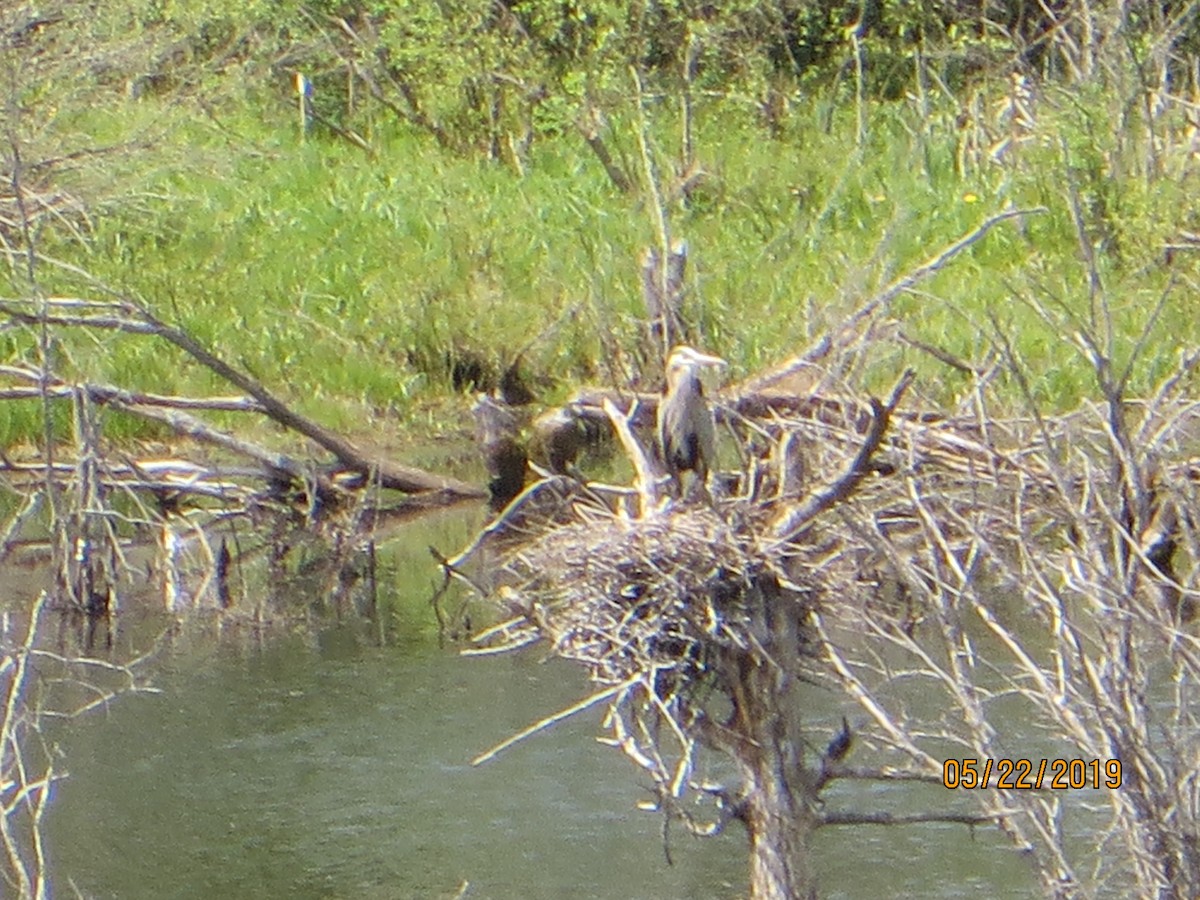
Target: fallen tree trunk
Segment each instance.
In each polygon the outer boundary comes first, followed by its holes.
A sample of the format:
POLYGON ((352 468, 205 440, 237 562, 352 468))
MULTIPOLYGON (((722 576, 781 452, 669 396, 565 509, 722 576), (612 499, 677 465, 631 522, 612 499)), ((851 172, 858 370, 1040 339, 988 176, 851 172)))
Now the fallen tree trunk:
MULTIPOLYGON (((161 337, 252 397, 257 409, 284 427, 304 435, 334 455, 345 468, 363 476, 364 482, 408 493, 436 493, 448 501, 483 498, 487 494, 479 486, 367 455, 351 442, 292 409, 251 376, 231 366, 184 331, 164 323, 144 307, 127 298, 115 303, 85 305, 92 308, 101 307, 105 312, 82 315, 61 313, 43 314, 19 308, 10 302, 0 304, 0 312, 24 324, 96 328, 161 337)), ((88 386, 89 394, 95 403, 120 403, 128 411, 152 418, 145 398, 108 387, 88 386)), ((291 477, 308 477, 311 473, 303 473, 285 456, 267 451, 251 451, 247 443, 226 437, 218 441, 231 449, 236 442, 241 453, 258 458, 273 470, 291 477)), ((177 413, 157 417, 185 435, 212 437, 216 432, 177 413)), ((80 300, 47 300, 49 308, 80 308, 80 300)), ((68 396, 66 383, 56 378, 55 395, 68 396)), ((153 405, 169 407, 168 398, 156 397, 153 405)), ((37 373, 30 373, 40 382, 37 373)))

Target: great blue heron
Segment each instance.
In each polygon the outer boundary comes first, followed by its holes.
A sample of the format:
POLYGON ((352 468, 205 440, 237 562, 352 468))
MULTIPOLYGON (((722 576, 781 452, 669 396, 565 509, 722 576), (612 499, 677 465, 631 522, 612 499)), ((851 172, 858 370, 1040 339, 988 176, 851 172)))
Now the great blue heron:
POLYGON ((715 458, 715 432, 712 415, 705 399, 699 372, 703 367, 723 367, 727 363, 718 357, 702 354, 688 346, 678 346, 671 352, 666 365, 666 390, 659 403, 657 415, 657 432, 666 468, 676 483, 681 485, 681 472, 692 470, 702 487, 715 458))

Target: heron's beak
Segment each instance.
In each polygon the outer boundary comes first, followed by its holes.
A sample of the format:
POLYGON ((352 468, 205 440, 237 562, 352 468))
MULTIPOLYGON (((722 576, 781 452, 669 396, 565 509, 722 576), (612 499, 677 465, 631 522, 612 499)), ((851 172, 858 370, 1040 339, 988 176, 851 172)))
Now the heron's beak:
POLYGON ((697 373, 706 391, 713 392, 719 390, 723 378, 724 372, 728 367, 728 362, 720 357, 701 353, 693 350, 688 360, 699 369, 697 373))
POLYGON ((723 369, 728 367, 728 362, 722 358, 715 356, 694 352, 692 360, 696 365, 714 367, 714 368, 723 369))
POLYGON ((678 345, 671 353, 669 359, 673 361, 678 360, 696 367, 727 367, 728 363, 723 359, 719 357, 702 353, 687 345, 678 345))

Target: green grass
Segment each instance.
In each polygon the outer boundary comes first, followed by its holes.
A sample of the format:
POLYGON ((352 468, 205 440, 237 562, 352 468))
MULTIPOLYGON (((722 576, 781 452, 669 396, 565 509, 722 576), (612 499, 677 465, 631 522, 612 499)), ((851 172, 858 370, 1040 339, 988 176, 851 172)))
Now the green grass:
MULTIPOLYGON (((528 174, 448 153, 403 129, 374 133, 375 159, 327 134, 299 141, 285 107, 245 105, 222 119, 222 127, 146 101, 127 104, 127 132, 153 127, 162 137, 154 151, 126 156, 111 171, 127 187, 92 217, 84 245, 64 231, 45 232, 41 249, 140 299, 321 422, 352 432, 428 423, 452 396, 448 359, 466 352, 500 366, 529 344, 526 367, 551 379, 550 399, 561 399, 577 382, 605 377, 597 363, 604 329, 633 346, 640 312, 638 256, 657 234, 647 200, 619 195, 576 135, 548 136, 535 145, 528 174)), ((989 346, 989 313, 1011 329, 1039 401, 1061 409, 1095 392, 1089 366, 1062 341, 1090 306, 1067 190, 1068 159, 1094 235, 1108 242, 1098 261, 1113 312, 1115 357, 1125 358, 1170 275, 1160 260, 1162 240, 1189 223, 1192 180, 1108 175, 1115 148, 1085 102, 1058 102, 1040 111, 1039 140, 1020 149, 1014 166, 957 174, 951 110, 925 123, 903 104, 872 104, 867 145, 855 148, 853 108, 836 113, 826 134, 817 105, 796 110, 783 137, 770 140, 743 111, 715 103, 699 107, 696 146, 707 175, 688 207, 672 209, 672 229, 690 243, 688 315, 701 326, 707 348, 726 355, 743 374, 801 349, 879 289, 1009 204, 1048 208, 1019 227, 1003 225, 893 307, 908 333, 967 360, 981 360, 989 346), (1045 323, 1024 300, 1033 297, 1058 318, 1045 323)), ((230 388, 173 349, 137 336, 62 334, 62 354, 70 374, 163 392, 228 393, 230 388)), ((1133 384, 1141 392, 1164 373, 1177 348, 1200 338, 1178 286, 1133 384)), ((872 383, 884 387, 903 364, 917 364, 927 394, 948 403, 969 386, 963 376, 913 350, 880 359, 872 383)), ((0 414, 0 444, 12 444, 41 432, 33 407, 0 414)), ((669 171, 666 148, 678 146, 675 123, 665 113, 651 122, 663 172, 669 171)), ((96 293, 93 288, 44 266, 38 276, 49 293, 96 293)), ((34 358, 32 331, 6 335, 7 354, 34 358)), ((632 132, 615 119, 613 145, 636 159, 632 132)), ((1196 277, 1196 262, 1184 256, 1173 269, 1182 286, 1196 277)), ((115 421, 109 435, 145 434, 144 426, 115 421)), ((106 119, 104 139, 119 138, 121 115, 106 119)), ((7 289, 19 297, 25 287, 18 275, 7 289)))

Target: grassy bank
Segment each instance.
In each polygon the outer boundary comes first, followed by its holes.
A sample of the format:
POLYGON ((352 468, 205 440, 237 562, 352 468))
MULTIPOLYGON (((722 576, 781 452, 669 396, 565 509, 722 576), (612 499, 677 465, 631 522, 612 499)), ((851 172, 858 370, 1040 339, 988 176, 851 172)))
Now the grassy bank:
MULTIPOLYGON (((467 404, 456 397, 455 361, 468 360, 499 370, 525 348, 525 367, 545 401, 562 400, 579 382, 607 382, 622 373, 605 358, 609 347, 635 345, 641 316, 638 256, 658 235, 648 186, 622 195, 575 132, 539 135, 524 171, 447 149, 409 128, 385 120, 367 133, 372 155, 319 127, 303 141, 283 92, 244 96, 209 117, 195 104, 148 97, 77 114, 71 127, 106 144, 154 137, 110 163, 103 157, 75 174, 80 192, 107 176, 111 195, 71 229, 52 222, 38 235, 39 249, 144 302, 323 422, 351 432, 439 430, 467 404)), ((1198 253, 1179 253, 1168 266, 1163 247, 1193 225, 1194 161, 1184 147, 1164 147, 1154 174, 1146 172, 1148 131, 1136 122, 1115 130, 1108 115, 1120 98, 1050 85, 1037 89, 1029 123, 1001 163, 990 159, 990 146, 972 145, 960 102, 944 97, 857 104, 836 92, 796 98, 783 128, 769 136, 754 109, 725 98, 696 104, 695 148, 703 174, 686 205, 677 197, 668 207, 672 232, 691 247, 686 315, 699 326, 707 348, 727 356, 742 375, 802 348, 882 287, 1007 206, 1046 210, 997 229, 892 308, 906 334, 973 364, 993 353, 999 326, 1024 360, 1035 397, 1053 407, 1069 407, 1093 392, 1089 365, 1067 349, 1074 326, 1095 314, 1078 226, 1093 246, 1100 290, 1111 304, 1113 357, 1125 360, 1168 285, 1172 296, 1148 336, 1151 348, 1137 368, 1133 391, 1144 391, 1174 363, 1176 350, 1200 338, 1186 298, 1194 290, 1198 253)), ((166 393, 227 393, 206 370, 144 336, 62 334, 57 349, 62 373, 166 393)), ((877 360, 881 386, 905 363, 917 364, 927 394, 951 403, 971 385, 969 377, 914 349, 911 356, 877 360)), ((674 108, 649 104, 647 128, 667 195, 680 134, 674 108)), ((605 138, 632 176, 644 176, 632 99, 610 116, 605 138)), ((39 407, 0 404, 0 445, 19 443, 40 434, 39 407)), ((37 267, 38 288, 49 294, 100 296, 97 285, 44 262, 37 267)), ((5 356, 33 359, 36 331, 17 328, 3 337, 5 356)), ((993 138, 1006 94, 997 90, 980 106, 993 138)), ((13 265, 5 293, 29 296, 28 272, 13 265)), ((142 424, 112 422, 109 434, 145 435, 142 424)), ((1180 123, 1163 120, 1164 135, 1180 123)))

